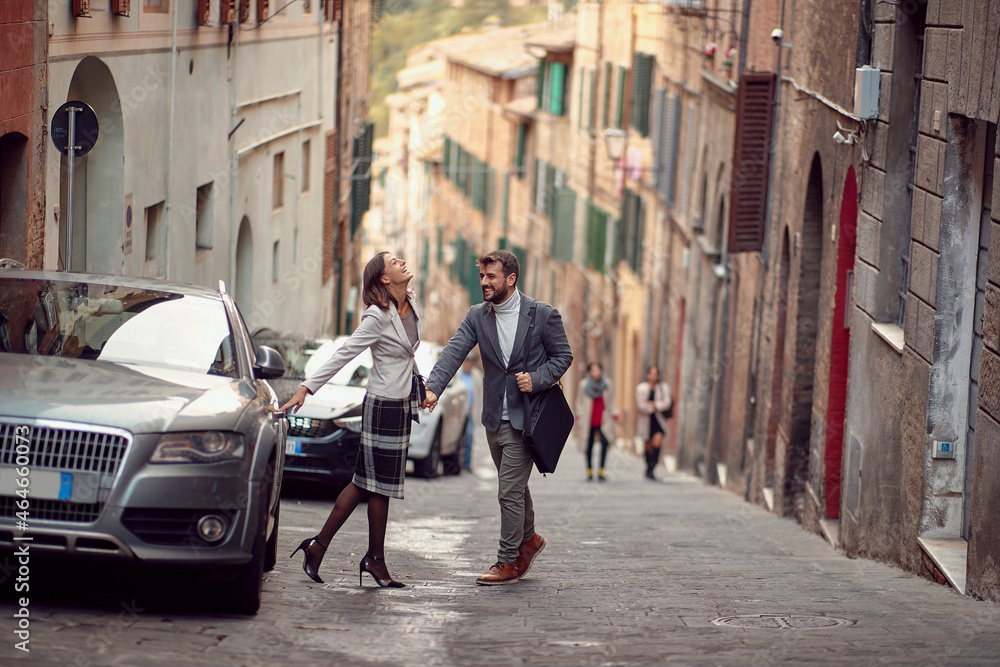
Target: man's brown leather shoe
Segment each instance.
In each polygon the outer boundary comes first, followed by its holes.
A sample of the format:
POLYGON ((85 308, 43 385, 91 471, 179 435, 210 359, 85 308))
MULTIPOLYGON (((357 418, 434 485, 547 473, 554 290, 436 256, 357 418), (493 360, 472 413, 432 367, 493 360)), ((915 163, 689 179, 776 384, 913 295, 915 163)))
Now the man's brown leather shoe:
POLYGON ((515 564, 509 564, 497 562, 486 572, 477 579, 476 583, 482 585, 491 585, 514 584, 518 583, 518 573, 515 564))
POLYGON ((531 538, 522 542, 519 548, 519 554, 515 562, 515 565, 517 569, 518 577, 524 577, 530 569, 536 556, 545 548, 547 542, 541 535, 536 532, 531 538))

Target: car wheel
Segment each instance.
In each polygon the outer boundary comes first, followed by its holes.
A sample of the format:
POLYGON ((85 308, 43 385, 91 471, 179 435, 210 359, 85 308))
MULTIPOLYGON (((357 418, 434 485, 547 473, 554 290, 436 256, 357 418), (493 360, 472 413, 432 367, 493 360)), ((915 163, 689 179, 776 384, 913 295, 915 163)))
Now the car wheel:
POLYGON ((266 503, 261 511, 261 524, 253 544, 251 561, 244 566, 236 578, 227 585, 227 608, 235 613, 250 615, 256 614, 260 607, 264 569, 266 540, 265 539, 267 511, 266 503))
POLYGON ((443 471, 445 475, 460 475, 462 467, 462 459, 466 443, 468 424, 467 419, 459 437, 457 443, 454 453, 443 457, 443 471))
POLYGON ((442 427, 441 423, 439 423, 428 455, 424 459, 415 461, 415 471, 418 476, 428 479, 435 479, 439 474, 441 466, 441 449, 442 427))
POLYGON ((264 566, 264 571, 269 572, 275 567, 277 560, 277 550, 278 532, 280 516, 280 501, 276 508, 275 515, 274 528, 269 539, 268 537, 265 547, 264 566))

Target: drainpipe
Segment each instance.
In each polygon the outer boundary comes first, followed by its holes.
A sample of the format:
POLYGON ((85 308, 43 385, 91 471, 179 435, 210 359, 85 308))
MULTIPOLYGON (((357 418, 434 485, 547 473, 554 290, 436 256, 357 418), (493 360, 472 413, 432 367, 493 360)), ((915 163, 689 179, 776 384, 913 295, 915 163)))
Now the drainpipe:
MULTIPOLYGON (((335 84, 334 105, 334 123, 335 133, 333 187, 333 246, 343 253, 343 248, 338 246, 337 241, 339 235, 340 217, 341 181, 341 170, 342 114, 341 104, 342 92, 343 30, 343 8, 340 17, 335 17, 337 25, 336 31, 337 41, 337 60, 335 68, 337 75, 335 84)), ((341 315, 343 286, 340 277, 343 273, 343 261, 338 264, 334 256, 334 269, 339 265, 340 275, 334 277, 335 306, 334 311, 333 333, 337 334, 341 333, 341 315)))
POLYGON ((179 9, 175 4, 172 15, 171 50, 170 66, 171 68, 170 77, 169 109, 168 114, 167 178, 165 203, 166 223, 160 233, 161 239, 165 239, 164 247, 165 277, 169 280, 171 276, 171 229, 173 225, 173 196, 174 150, 175 132, 174 128, 176 99, 176 75, 178 56, 177 37, 179 9))
POLYGON ((230 168, 230 277, 228 287, 228 291, 235 296, 235 292, 237 269, 237 249, 239 232, 237 214, 239 159, 235 142, 232 138, 236 128, 237 105, 238 43, 238 22, 231 25, 233 35, 232 62, 230 80, 231 109, 230 136, 230 149, 231 153, 230 168))

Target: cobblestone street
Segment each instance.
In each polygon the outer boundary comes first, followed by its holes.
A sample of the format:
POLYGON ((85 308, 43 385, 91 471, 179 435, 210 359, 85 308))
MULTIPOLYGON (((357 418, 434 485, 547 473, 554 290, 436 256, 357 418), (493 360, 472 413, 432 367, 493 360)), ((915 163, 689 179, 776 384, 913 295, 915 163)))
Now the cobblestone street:
POLYGON ((473 580, 494 562, 498 530, 495 480, 486 468, 454 478, 406 480, 406 500, 391 505, 387 553, 390 571, 408 584, 401 590, 377 589, 369 576, 359 589, 356 564, 366 549, 366 519, 362 506, 332 543, 321 571, 326 584, 314 584, 303 575, 300 557, 286 558, 296 543, 315 533, 329 508, 329 500, 286 498, 283 503, 279 563, 266 579, 261 613, 250 618, 186 609, 164 589, 145 594, 133 579, 128 585, 74 566, 74 573, 51 571, 60 584, 39 581, 45 571, 33 572, 30 653, 15 650, 10 598, 3 600, 7 628, 0 656, 2 664, 69 665, 543 665, 996 664, 1000 659, 1000 607, 958 595, 950 589, 872 561, 846 559, 817 536, 688 476, 662 473, 659 483, 643 481, 640 461, 618 450, 612 451, 607 483, 585 482, 581 457, 568 449, 557 475, 531 477, 538 527, 549 543, 526 579, 516 586, 480 587, 473 580))

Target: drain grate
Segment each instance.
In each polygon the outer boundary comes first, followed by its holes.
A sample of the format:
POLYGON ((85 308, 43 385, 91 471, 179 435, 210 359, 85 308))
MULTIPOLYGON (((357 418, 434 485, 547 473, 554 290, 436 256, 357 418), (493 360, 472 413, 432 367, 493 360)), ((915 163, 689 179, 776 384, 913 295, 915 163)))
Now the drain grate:
POLYGON ((717 626, 742 628, 777 629, 817 629, 850 626, 856 624, 855 620, 827 616, 809 615, 774 614, 751 614, 720 617, 712 620, 711 623, 717 626))

